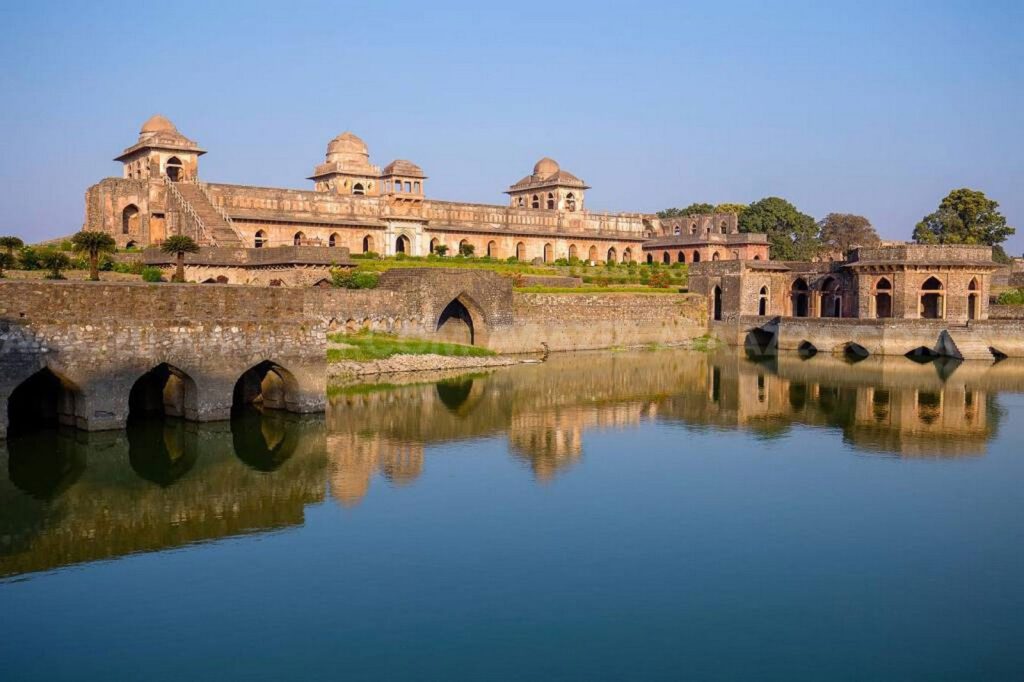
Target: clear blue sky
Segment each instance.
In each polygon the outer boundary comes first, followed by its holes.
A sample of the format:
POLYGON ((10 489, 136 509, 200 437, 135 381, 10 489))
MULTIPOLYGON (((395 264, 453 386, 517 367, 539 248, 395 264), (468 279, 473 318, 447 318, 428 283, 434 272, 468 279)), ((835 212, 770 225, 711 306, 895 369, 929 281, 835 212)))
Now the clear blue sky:
POLYGON ((308 2, 230 3, 224 2, 22 3, 0 2, 0 121, 4 135, 0 165, 0 232, 38 239, 71 233, 82 226, 84 190, 100 178, 121 174, 112 158, 135 141, 140 124, 152 113, 163 113, 210 152, 201 159, 201 177, 213 181, 309 188, 304 178, 323 157, 327 140, 348 128, 366 140, 376 164, 407 157, 424 167, 433 198, 503 203, 502 191, 547 154, 594 186, 587 198, 591 209, 649 211, 696 202, 750 201, 780 195, 817 218, 834 211, 866 214, 886 238, 909 238, 914 224, 956 186, 979 188, 996 200, 1019 233, 1007 245, 1011 254, 1024 252, 1024 2, 898 3, 578 3, 308 2))

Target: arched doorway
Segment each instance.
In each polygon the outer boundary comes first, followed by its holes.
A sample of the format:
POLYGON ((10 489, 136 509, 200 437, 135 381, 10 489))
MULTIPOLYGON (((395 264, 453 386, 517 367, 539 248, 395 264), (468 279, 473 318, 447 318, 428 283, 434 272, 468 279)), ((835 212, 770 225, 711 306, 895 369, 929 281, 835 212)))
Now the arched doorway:
POLYGON ((440 314, 436 326, 437 335, 443 341, 468 345, 473 345, 475 341, 475 332, 473 318, 465 304, 457 298, 451 301, 440 314))
POLYGON ((302 244, 305 239, 304 233, 300 231, 301 232, 296 232, 293 236, 293 245, 298 246, 302 245, 302 244))
POLYGON ((977 278, 972 278, 972 279, 968 286, 967 307, 967 320, 974 320, 978 319, 979 307, 979 286, 977 278))
POLYGON ((184 177, 182 162, 176 157, 171 157, 166 164, 166 176, 173 182, 177 182, 184 177))
POLYGON ((133 384, 129 396, 129 421, 150 417, 182 417, 195 420, 197 414, 197 390, 194 380, 181 370, 166 363, 161 363, 144 374, 133 384))
POLYGON ((553 246, 549 243, 545 243, 543 250, 543 259, 545 263, 549 263, 553 261, 553 246))
POLYGON ((233 392, 232 411, 237 412, 250 406, 263 409, 289 409, 294 402, 297 391, 297 383, 293 375, 280 365, 268 360, 264 360, 245 371, 236 382, 233 392))
POLYGON ((577 248, 575 244, 570 244, 568 253, 570 260, 578 258, 577 248))
POLYGON ((720 255, 717 251, 713 253, 712 257, 712 261, 717 261, 720 259, 720 255))
POLYGON ((268 242, 266 232, 262 230, 258 230, 255 234, 254 239, 254 248, 264 248, 268 242))
POLYGON ((409 238, 405 235, 399 235, 396 240, 395 245, 395 250, 396 254, 408 254, 411 249, 411 244, 409 238))
POLYGON ((122 234, 127 235, 137 235, 139 232, 139 208, 133 204, 130 204, 123 209, 122 214, 122 234))
POLYGON ((515 249, 515 255, 516 259, 521 261, 526 259, 526 255, 525 244, 522 242, 517 242, 515 249))
POLYGON ((328 245, 330 247, 337 247, 339 242, 340 237, 339 237, 338 233, 333 233, 329 236, 328 245))
POLYGON ((809 313, 808 284, 803 278, 797 278, 794 282, 791 289, 792 305, 792 313, 794 317, 807 317, 809 313))
POLYGON ((677 253, 677 263, 685 263, 686 261, 685 254, 682 250, 677 253))
POLYGON ((18 385, 8 398, 8 436, 13 437, 42 429, 55 428, 60 425, 76 426, 76 404, 79 391, 73 384, 59 377, 46 367, 33 374, 18 385))
POLYGON ((606 262, 609 263, 616 263, 617 253, 615 247, 608 248, 606 262))
POLYGON ((664 251, 662 255, 662 263, 667 265, 671 263, 671 259, 670 255, 668 251, 664 251))
POLYGON ((766 316, 768 309, 768 303, 769 291, 767 286, 762 286, 759 292, 758 303, 758 316, 766 316))
POLYGON ((943 319, 945 315, 943 284, 939 279, 933 276, 928 278, 922 285, 920 293, 920 317, 926 319, 943 319))
POLYGON ((697 263, 701 261, 701 259, 700 252, 695 250, 693 253, 691 261, 693 263, 697 263))
POLYGON ((875 318, 888 318, 892 317, 892 283, 888 278, 882 277, 876 282, 873 294, 875 306, 875 318))
POLYGON ((432 238, 429 243, 429 253, 433 254, 437 252, 437 248, 440 244, 439 238, 432 238))
POLYGON ((622 262, 627 264, 632 261, 632 253, 631 248, 627 247, 624 251, 622 257, 622 262))
POLYGON ((588 251, 588 260, 591 262, 596 262, 598 257, 598 250, 596 245, 591 245, 588 251))
POLYGON ((364 254, 372 252, 374 249, 374 238, 370 235, 365 235, 362 240, 362 251, 364 254))
POLYGON ((653 254, 649 253, 648 253, 646 257, 646 260, 647 264, 653 264, 653 254))
POLYGON ((713 290, 713 319, 717 321, 722 321, 722 291, 720 287, 716 285, 713 290))
POLYGON ((822 282, 821 317, 832 317, 837 318, 842 317, 842 297, 839 282, 836 278, 829 276, 822 282))
POLYGON ((486 248, 486 256, 489 258, 497 258, 497 246, 495 241, 492 240, 487 243, 486 248))

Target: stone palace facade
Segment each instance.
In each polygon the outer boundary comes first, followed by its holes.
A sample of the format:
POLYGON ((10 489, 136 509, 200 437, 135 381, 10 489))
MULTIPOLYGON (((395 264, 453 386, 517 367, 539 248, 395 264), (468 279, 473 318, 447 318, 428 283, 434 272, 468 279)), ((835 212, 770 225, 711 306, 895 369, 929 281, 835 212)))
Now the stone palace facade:
POLYGON ((586 209, 587 184, 548 157, 537 162, 531 173, 507 188, 507 206, 445 201, 427 198, 427 176, 416 163, 396 159, 382 168, 371 163, 367 144, 348 131, 329 141, 324 161, 311 173, 312 191, 214 183, 199 181, 199 158, 206 151, 184 135, 166 118, 157 114, 144 123, 137 141, 115 159, 123 164, 122 178, 106 178, 86 191, 85 229, 112 233, 120 247, 154 245, 170 234, 187 234, 206 246, 250 248, 281 246, 345 247, 352 253, 428 255, 444 244, 451 256, 464 244, 472 245, 476 256, 550 262, 563 257, 600 262, 686 262, 768 258, 768 243, 765 235, 739 233, 735 214, 705 215, 663 221, 647 213, 598 213, 586 209))

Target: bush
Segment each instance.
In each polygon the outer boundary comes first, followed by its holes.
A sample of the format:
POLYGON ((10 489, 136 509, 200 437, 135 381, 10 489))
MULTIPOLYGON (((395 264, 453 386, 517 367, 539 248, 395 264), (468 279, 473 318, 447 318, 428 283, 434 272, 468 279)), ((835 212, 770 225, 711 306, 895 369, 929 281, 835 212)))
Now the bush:
POLYGON ((162 272, 159 268, 153 267, 144 267, 140 273, 143 281, 148 282, 162 282, 163 280, 162 272))
POLYGON ((657 288, 667 288, 671 283, 671 278, 669 274, 663 270, 659 270, 652 273, 651 274, 648 282, 649 286, 657 288))
POLYGON ((372 289, 377 287, 379 282, 379 273, 364 271, 355 271, 339 269, 335 269, 331 271, 331 277, 332 285, 339 288, 354 289, 372 289))
POLYGON ((42 269, 41 259, 43 254, 37 248, 30 246, 25 246, 20 251, 18 255, 18 259, 21 269, 28 270, 37 270, 42 269))
POLYGON ((564 258, 559 258, 554 260, 553 264, 556 266, 567 266, 570 264, 569 263, 568 259, 564 258))
POLYGON ((1000 293, 997 299, 997 304, 1004 305, 1024 305, 1024 288, 1017 288, 1019 289, 1008 290, 1000 293))
POLYGON ((472 257, 475 252, 475 245, 467 243, 462 243, 459 247, 459 255, 467 257, 472 257))
POLYGON ((519 259, 515 256, 511 256, 506 259, 506 263, 513 264, 518 263, 519 259))

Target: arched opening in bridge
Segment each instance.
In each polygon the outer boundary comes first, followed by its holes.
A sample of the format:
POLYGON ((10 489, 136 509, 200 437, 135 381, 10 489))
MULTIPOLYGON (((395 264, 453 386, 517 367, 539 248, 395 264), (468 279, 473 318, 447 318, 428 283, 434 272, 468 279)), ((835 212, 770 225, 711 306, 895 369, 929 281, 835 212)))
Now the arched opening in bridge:
POLYGON ((606 262, 611 263, 615 263, 616 259, 617 253, 614 247, 609 248, 607 253, 606 262))
POLYGON ((553 253, 553 247, 550 243, 546 243, 543 248, 543 259, 545 263, 549 263, 554 260, 553 253))
POLYGON ((842 299, 839 282, 836 278, 830 276, 825 279, 822 284, 822 304, 821 317, 841 317, 842 307, 842 299))
POLYGON ((339 237, 338 233, 332 233, 329 237, 328 242, 328 246, 333 248, 338 246, 339 241, 340 237, 339 237))
POLYGON ((370 235, 365 235, 362 240, 362 253, 371 253, 374 249, 374 238, 370 235))
POLYGON ((671 260, 669 252, 665 251, 662 256, 662 263, 667 265, 671 263, 671 260))
POLYGON ((161 363, 144 374, 133 384, 129 396, 129 420, 162 416, 195 419, 197 415, 197 389, 194 380, 180 369, 166 363, 161 363))
POLYGON ((133 234, 138 234, 139 230, 139 208, 133 204, 130 204, 123 209, 121 218, 122 228, 122 234, 126 235, 133 234))
POLYGON ((303 242, 305 240, 305 236, 303 232, 299 231, 293 235, 293 246, 300 246, 303 242))
POLYGON ((443 341, 468 345, 473 345, 475 338, 474 320, 468 308, 460 299, 456 298, 451 301, 444 309, 438 319, 436 330, 438 337, 443 341))
POLYGON ((758 303, 758 315, 763 316, 767 315, 769 290, 768 290, 767 286, 762 286, 759 292, 758 303))
POLYGON ((177 182, 183 178, 183 171, 182 162, 176 157, 171 157, 166 164, 166 176, 173 182, 177 182))
POLYGON ((722 291, 720 287, 716 285, 713 290, 713 300, 712 304, 713 308, 713 319, 719 322, 722 318, 722 291))
POLYGON ((978 295, 979 286, 977 278, 972 278, 968 286, 967 307, 967 316, 968 320, 975 320, 978 316, 979 299, 978 295))
POLYGON ((568 256, 570 260, 578 258, 578 252, 576 244, 570 244, 568 252, 568 256))
POLYGON ((697 263, 701 261, 701 257, 700 252, 695 250, 692 257, 691 262, 693 263, 697 263))
POLYGON ((920 316, 925 319, 943 319, 945 316, 945 312, 943 288, 942 282, 936 277, 930 277, 922 284, 920 296, 920 316))
POLYGON ((74 385, 58 376, 46 367, 39 370, 19 384, 10 395, 8 399, 8 435, 12 437, 46 428, 55 428, 60 425, 76 425, 76 404, 79 391, 74 385))
POLYGON ((522 242, 517 242, 515 249, 515 255, 516 259, 521 261, 526 259, 526 255, 525 244, 522 242))
POLYGON ((232 411, 237 412, 251 406, 263 409, 288 409, 297 391, 297 383, 293 375, 283 367, 269 360, 264 360, 245 371, 237 381, 233 389, 232 411))
POLYGON ((486 256, 489 258, 493 258, 497 257, 497 246, 495 241, 493 239, 487 243, 486 250, 486 256))
POLYGON ((874 298, 875 314, 875 318, 890 318, 892 315, 892 283, 888 278, 882 277, 876 282, 873 294, 874 298))
POLYGON ((264 248, 266 245, 268 240, 267 239, 266 232, 262 230, 258 230, 255 234, 254 239, 254 248, 264 248))
POLYGON ((399 235, 396 240, 395 246, 395 250, 396 254, 408 254, 410 251, 410 246, 411 246, 409 238, 405 235, 399 235))
POLYGON ((686 261, 685 254, 682 250, 677 253, 677 263, 685 263, 686 261))
POLYGON ((794 317, 808 317, 808 286, 806 281, 802 278, 797 278, 793 283, 791 292, 792 300, 792 309, 794 317))

